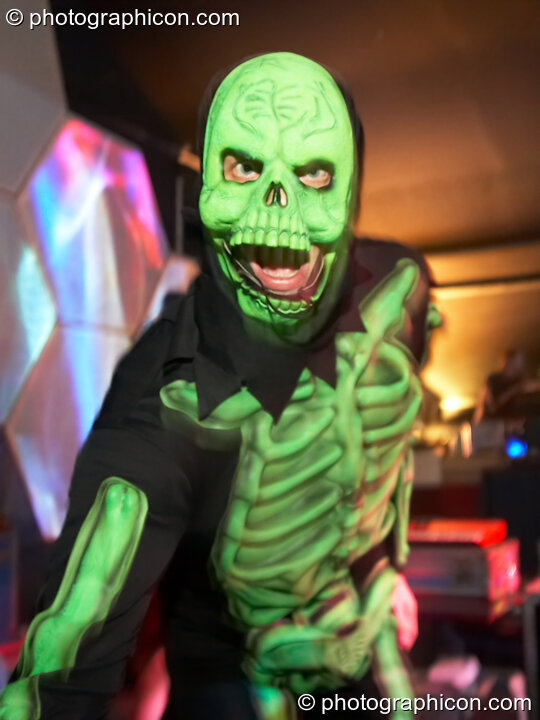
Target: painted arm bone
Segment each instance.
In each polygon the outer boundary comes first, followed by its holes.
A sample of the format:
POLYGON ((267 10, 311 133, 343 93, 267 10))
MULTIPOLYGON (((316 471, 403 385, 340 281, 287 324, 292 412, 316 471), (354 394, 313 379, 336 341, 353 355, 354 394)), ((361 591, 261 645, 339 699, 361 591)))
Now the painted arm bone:
POLYGON ((66 681, 70 670, 75 664, 78 648, 87 634, 99 632, 124 584, 138 547, 148 509, 147 499, 142 491, 121 478, 110 477, 101 484, 94 503, 81 527, 74 545, 58 592, 51 606, 36 616, 30 625, 15 673, 15 680, 6 687, 0 698, 0 720, 39 720, 41 713, 38 684, 40 675, 57 674, 59 681, 66 681))

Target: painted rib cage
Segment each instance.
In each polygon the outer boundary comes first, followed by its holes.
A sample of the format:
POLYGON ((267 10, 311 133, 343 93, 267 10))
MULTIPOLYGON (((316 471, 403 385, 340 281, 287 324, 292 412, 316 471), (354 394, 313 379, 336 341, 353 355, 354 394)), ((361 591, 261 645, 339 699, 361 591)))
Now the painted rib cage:
MULTIPOLYGON (((395 637, 391 616, 391 600, 395 573, 389 567, 374 575, 366 587, 355 588, 348 566, 389 534, 394 527, 404 545, 404 497, 411 487, 406 472, 409 433, 421 403, 420 383, 412 372, 410 355, 395 337, 404 322, 404 301, 416 283, 417 269, 410 263, 400 264, 360 309, 367 333, 342 333, 336 338, 337 384, 335 389, 305 369, 290 402, 276 424, 245 389, 226 401, 200 425, 213 428, 237 426, 243 437, 230 505, 215 541, 212 558, 218 580, 227 593, 230 610, 248 632, 248 669, 254 680, 303 692, 318 686, 335 686, 364 673, 379 638, 395 637)), ((189 384, 179 380, 165 391, 164 402, 196 420, 196 402, 189 384)))

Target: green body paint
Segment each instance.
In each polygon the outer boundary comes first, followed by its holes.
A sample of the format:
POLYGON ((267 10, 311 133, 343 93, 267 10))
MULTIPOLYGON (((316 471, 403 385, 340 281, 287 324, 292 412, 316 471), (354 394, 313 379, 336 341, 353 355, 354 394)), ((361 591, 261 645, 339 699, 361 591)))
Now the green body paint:
MULTIPOLYGON (((396 633, 391 610, 395 570, 382 566, 359 592, 355 587, 348 566, 394 530, 400 559, 406 556, 407 507, 411 484, 408 437, 421 403, 421 384, 411 369, 411 354, 396 338, 405 321, 404 302, 417 285, 418 267, 403 259, 358 308, 367 333, 339 333, 336 339, 338 381, 335 390, 305 369, 281 419, 276 424, 245 388, 225 401, 205 421, 198 421, 195 385, 179 379, 161 390, 164 405, 185 415, 209 436, 201 441, 208 445, 218 430, 229 433, 236 428, 241 434, 240 456, 228 512, 218 531, 212 554, 214 570, 229 599, 229 610, 247 633, 247 672, 261 686, 308 692, 318 687, 335 688, 362 676, 378 655, 388 696, 401 697, 404 690, 411 691, 397 651, 396 633)), ((275 716, 276 696, 272 695, 266 704, 274 708, 268 717, 275 716)))
POLYGON ((292 336, 308 323, 310 333, 314 335, 335 300, 335 292, 344 272, 356 200, 356 153, 349 115, 342 95, 330 74, 315 62, 291 53, 274 53, 254 58, 236 67, 221 84, 211 105, 206 128, 203 164, 203 185, 199 204, 202 220, 212 241, 222 272, 234 289, 237 301, 244 314, 278 329, 281 334, 292 336), (321 250, 324 263, 318 285, 310 299, 273 299, 270 306, 264 292, 241 274, 233 256, 248 257, 263 245, 282 252, 283 265, 289 264, 292 253, 306 260, 313 245, 321 250), (231 151, 255 161, 262 171, 256 182, 240 183, 224 179, 223 157, 231 151), (298 174, 315 159, 334 169, 330 187, 319 190, 301 184, 298 174), (268 194, 275 185, 283 188, 287 199, 285 207, 275 202, 268 205, 268 194))
POLYGON ((78 534, 61 584, 55 599, 50 607, 35 617, 29 628, 16 671, 17 680, 6 687, 0 699, 0 720, 38 720, 40 716, 38 685, 40 675, 56 673, 60 679, 65 680, 74 664, 81 641, 90 632, 99 632, 124 584, 140 540, 148 508, 145 493, 120 478, 110 477, 101 484, 95 501, 78 534))

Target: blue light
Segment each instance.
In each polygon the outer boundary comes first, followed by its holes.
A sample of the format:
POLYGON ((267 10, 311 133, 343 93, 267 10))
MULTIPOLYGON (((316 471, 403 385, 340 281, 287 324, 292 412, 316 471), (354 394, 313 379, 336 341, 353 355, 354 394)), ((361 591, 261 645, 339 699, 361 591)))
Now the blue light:
POLYGON ((524 457, 528 451, 528 447, 527 443, 523 440, 516 437, 509 437, 506 442, 506 453, 508 457, 513 459, 518 458, 524 457))

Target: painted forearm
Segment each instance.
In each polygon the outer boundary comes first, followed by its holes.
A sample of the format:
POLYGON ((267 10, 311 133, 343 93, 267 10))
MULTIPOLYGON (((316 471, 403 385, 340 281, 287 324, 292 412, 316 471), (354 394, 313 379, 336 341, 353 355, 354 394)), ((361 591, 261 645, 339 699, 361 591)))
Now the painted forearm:
POLYGON ((81 642, 90 630, 96 632, 108 616, 114 602, 122 590, 140 540, 148 508, 147 498, 143 492, 121 478, 111 477, 104 481, 75 541, 59 590, 51 606, 35 617, 29 628, 15 674, 15 681, 6 688, 0 699, 0 720, 37 720, 41 715, 37 680, 40 674, 58 673, 60 679, 65 680, 74 665, 81 642))

